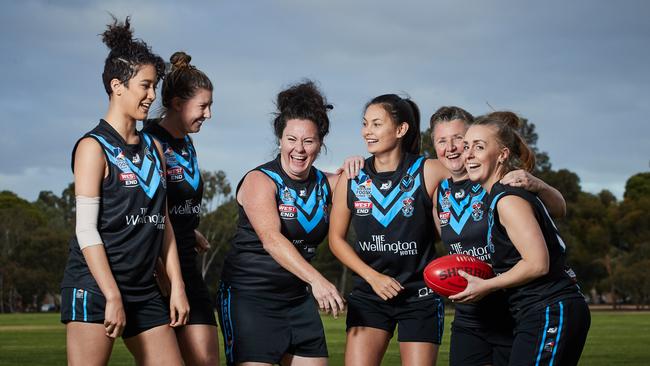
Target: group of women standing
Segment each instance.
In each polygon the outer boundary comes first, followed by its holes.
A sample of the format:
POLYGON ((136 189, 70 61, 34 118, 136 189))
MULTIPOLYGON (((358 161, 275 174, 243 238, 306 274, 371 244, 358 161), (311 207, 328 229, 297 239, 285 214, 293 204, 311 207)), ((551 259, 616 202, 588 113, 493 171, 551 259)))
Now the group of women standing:
MULTIPOLYGON (((217 304, 227 365, 327 365, 328 350, 318 309, 337 315, 347 307, 346 365, 379 365, 396 328, 403 365, 435 365, 443 331, 444 307, 442 299, 423 284, 422 269, 435 257, 434 228, 440 233, 447 253, 467 253, 492 264, 498 276, 486 281, 466 275, 468 289, 451 298, 458 303, 452 328, 451 365, 576 365, 589 329, 589 311, 575 283, 565 271, 565 247, 549 214, 563 216, 564 202, 560 193, 528 173, 534 165, 533 156, 516 132, 518 117, 510 112, 497 112, 475 119, 459 107, 443 107, 431 116, 432 139, 438 160, 420 156, 420 110, 412 100, 393 94, 378 95, 365 106, 361 133, 371 157, 347 159, 342 174, 327 173, 313 167, 329 131, 328 112, 332 107, 312 81, 305 81, 278 93, 273 128, 279 145, 277 157, 246 173, 237 186, 236 196, 239 212, 236 232, 224 264, 217 304), (345 297, 309 263, 328 234, 330 249, 353 273, 353 290, 345 297), (351 225, 356 240, 347 242, 351 225)), ((110 107, 98 125, 78 141, 72 156, 77 202, 77 222, 62 286, 62 320, 66 325, 69 364, 107 364, 115 337, 121 336, 139 365, 218 365, 217 325, 205 283, 195 267, 196 252, 208 244, 197 228, 201 206, 202 183, 191 133, 197 133, 211 112, 213 86, 208 77, 190 64, 190 57, 180 51, 171 57, 172 70, 164 75, 164 63, 143 41, 133 39, 128 20, 111 24, 103 36, 111 51, 106 59, 103 79, 110 107), (162 119, 148 122, 143 131, 136 131, 136 121, 146 119, 161 78, 164 113, 162 119)))

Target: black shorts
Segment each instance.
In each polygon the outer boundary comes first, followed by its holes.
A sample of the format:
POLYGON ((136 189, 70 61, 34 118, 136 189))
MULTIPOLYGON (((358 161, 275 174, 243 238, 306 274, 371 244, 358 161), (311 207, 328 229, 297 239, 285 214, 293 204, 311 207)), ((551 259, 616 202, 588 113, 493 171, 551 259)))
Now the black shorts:
POLYGON ((358 294, 349 294, 347 298, 348 306, 346 324, 348 332, 352 327, 370 327, 385 330, 392 335, 398 326, 398 342, 425 342, 440 344, 442 339, 444 322, 444 304, 441 298, 434 294, 420 300, 411 302, 402 301, 396 302, 374 300, 358 294))
MULTIPOLYGON (((106 301, 103 295, 90 292, 80 288, 63 288, 61 294, 61 321, 66 324, 72 321, 103 324, 105 316, 105 309, 106 301)), ((123 301, 124 308, 126 319, 126 325, 122 334, 122 338, 128 338, 139 334, 143 332, 161 325, 170 324, 170 318, 168 306, 160 294, 155 297, 146 301, 133 302, 123 301)))
POLYGON ((583 298, 573 298, 555 302, 545 307, 528 310, 519 316, 516 323, 515 334, 511 356, 510 365, 559 365, 566 366, 577 365, 585 343, 591 320, 588 307, 583 298))
POLYGON ((458 325, 453 322, 451 329, 450 352, 450 366, 483 366, 487 365, 500 366, 507 366, 509 362, 513 337, 512 332, 512 328, 507 329, 491 330, 484 327, 475 327, 458 325))
POLYGON ((187 324, 187 325, 198 324, 203 324, 217 326, 217 323, 215 313, 215 308, 212 302, 205 282, 197 269, 189 270, 184 268, 182 271, 186 294, 190 308, 189 318, 187 324))
POLYGON ((262 296, 258 293, 233 290, 222 283, 218 296, 219 310, 219 315, 227 364, 232 365, 244 362, 258 362, 278 364, 286 353, 303 357, 328 357, 328 353, 323 326, 314 299, 309 295, 293 300, 272 299, 262 296))

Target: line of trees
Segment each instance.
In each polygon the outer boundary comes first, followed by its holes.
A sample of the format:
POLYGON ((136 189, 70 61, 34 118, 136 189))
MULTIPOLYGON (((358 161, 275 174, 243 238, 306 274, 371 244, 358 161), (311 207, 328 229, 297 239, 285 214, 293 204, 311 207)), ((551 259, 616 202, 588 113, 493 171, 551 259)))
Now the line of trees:
MULTIPOLYGON (((597 194, 582 191, 579 177, 568 169, 553 170, 547 154, 536 149, 537 136, 534 124, 525 122, 521 132, 536 152, 538 164, 535 174, 561 191, 567 202, 567 215, 557 223, 568 248, 568 262, 576 273, 580 284, 592 303, 607 303, 615 307, 627 303, 642 308, 650 305, 650 172, 636 174, 627 180, 623 201, 619 201, 611 192, 604 190, 597 194)), ((71 183, 59 196, 49 191, 42 191, 35 202, 29 202, 8 191, 0 191, 0 312, 31 311, 50 308, 58 302, 59 287, 68 253, 68 242, 74 231, 74 187, 71 183)), ((216 292, 225 254, 235 230, 238 210, 229 181, 223 171, 202 173, 205 183, 202 219, 199 229, 211 243, 211 249, 199 258, 198 265, 214 297, 216 292)), ((313 264, 344 293, 351 284, 349 271, 337 261, 324 242, 313 264)), ((423 152, 430 156, 435 156, 427 131, 423 136, 423 152)), ((437 249, 440 254, 442 246, 436 242, 437 249)))

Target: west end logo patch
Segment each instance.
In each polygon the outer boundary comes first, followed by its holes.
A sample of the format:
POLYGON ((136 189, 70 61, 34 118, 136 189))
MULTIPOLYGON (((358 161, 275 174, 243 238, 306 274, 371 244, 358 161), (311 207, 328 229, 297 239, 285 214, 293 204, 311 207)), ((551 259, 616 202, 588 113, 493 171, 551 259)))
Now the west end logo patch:
POLYGON ((358 216, 366 216, 371 215, 373 206, 372 202, 368 201, 356 201, 354 202, 355 214, 358 216))

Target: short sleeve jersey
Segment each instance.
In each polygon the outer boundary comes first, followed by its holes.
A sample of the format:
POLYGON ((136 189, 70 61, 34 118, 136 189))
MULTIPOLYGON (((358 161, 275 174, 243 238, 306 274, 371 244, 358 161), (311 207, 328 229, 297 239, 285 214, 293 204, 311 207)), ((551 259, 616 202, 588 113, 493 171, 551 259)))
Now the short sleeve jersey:
POLYGON ((566 246, 542 201, 535 195, 523 189, 495 183, 489 195, 488 227, 487 240, 494 272, 498 275, 510 270, 515 264, 521 260, 521 256, 514 245, 500 221, 497 206, 500 199, 509 195, 517 196, 528 202, 532 208, 536 219, 542 231, 549 255, 549 270, 547 274, 523 285, 505 290, 511 311, 516 316, 532 306, 544 306, 549 303, 561 299, 582 297, 579 288, 565 270, 566 246))
MULTIPOLYGON (((437 190, 437 213, 439 218, 441 233, 441 238, 447 254, 464 254, 472 256, 490 264, 490 254, 486 240, 486 234, 488 229, 487 208, 488 193, 479 183, 475 183, 467 179, 454 182, 450 177, 440 183, 437 190)), ((501 291, 493 293, 476 304, 471 303, 455 305, 456 311, 454 322, 457 325, 476 327, 487 325, 492 321, 503 322, 510 318, 504 293, 501 291)))
MULTIPOLYGON (((303 181, 293 180, 283 171, 279 157, 254 169, 267 175, 276 185, 276 199, 277 214, 280 219, 281 232, 308 262, 316 255, 317 246, 326 238, 329 226, 329 207, 331 203, 331 189, 324 173, 312 166, 308 178, 303 181)), ((255 291, 268 297, 297 298, 307 294, 307 284, 277 263, 265 249, 251 224, 243 207, 239 204, 239 215, 236 232, 229 252, 226 257, 222 274, 223 280, 235 290, 255 291)), ((237 186, 238 191, 244 179, 237 186)))
MULTIPOLYGON (((424 284, 422 273, 423 269, 435 256, 432 208, 433 204, 425 186, 424 173, 425 157, 405 153, 396 170, 391 172, 376 172, 374 165, 374 157, 368 158, 358 176, 348 181, 347 205, 352 214, 351 221, 356 237, 353 247, 360 258, 378 272, 395 278, 406 289, 395 301, 413 301, 431 294, 424 284)), ((383 301, 374 292, 369 284, 358 275, 353 274, 354 286, 353 292, 378 301, 383 301)))
POLYGON ((169 216, 173 227, 178 249, 180 262, 182 267, 195 266, 196 258, 196 239, 194 231, 199 226, 203 189, 203 181, 199 170, 197 154, 192 141, 188 135, 183 138, 175 138, 164 128, 157 123, 151 122, 145 127, 144 131, 152 135, 161 143, 166 164, 167 198, 169 216))
MULTIPOLYGON (((84 136, 95 139, 102 147, 109 170, 108 176, 101 182, 101 196, 98 223, 98 231, 101 237, 112 273, 124 300, 131 301, 144 301, 157 295, 158 289, 153 275, 155 262, 161 250, 165 221, 164 211, 165 203, 165 183, 162 162, 152 138, 145 133, 139 133, 140 140, 138 144, 128 145, 108 122, 101 120, 98 126, 84 136)), ((75 236, 70 241, 68 259, 61 287, 75 287, 102 294, 88 267, 75 236)), ((72 156, 74 166, 75 145, 72 156)))

